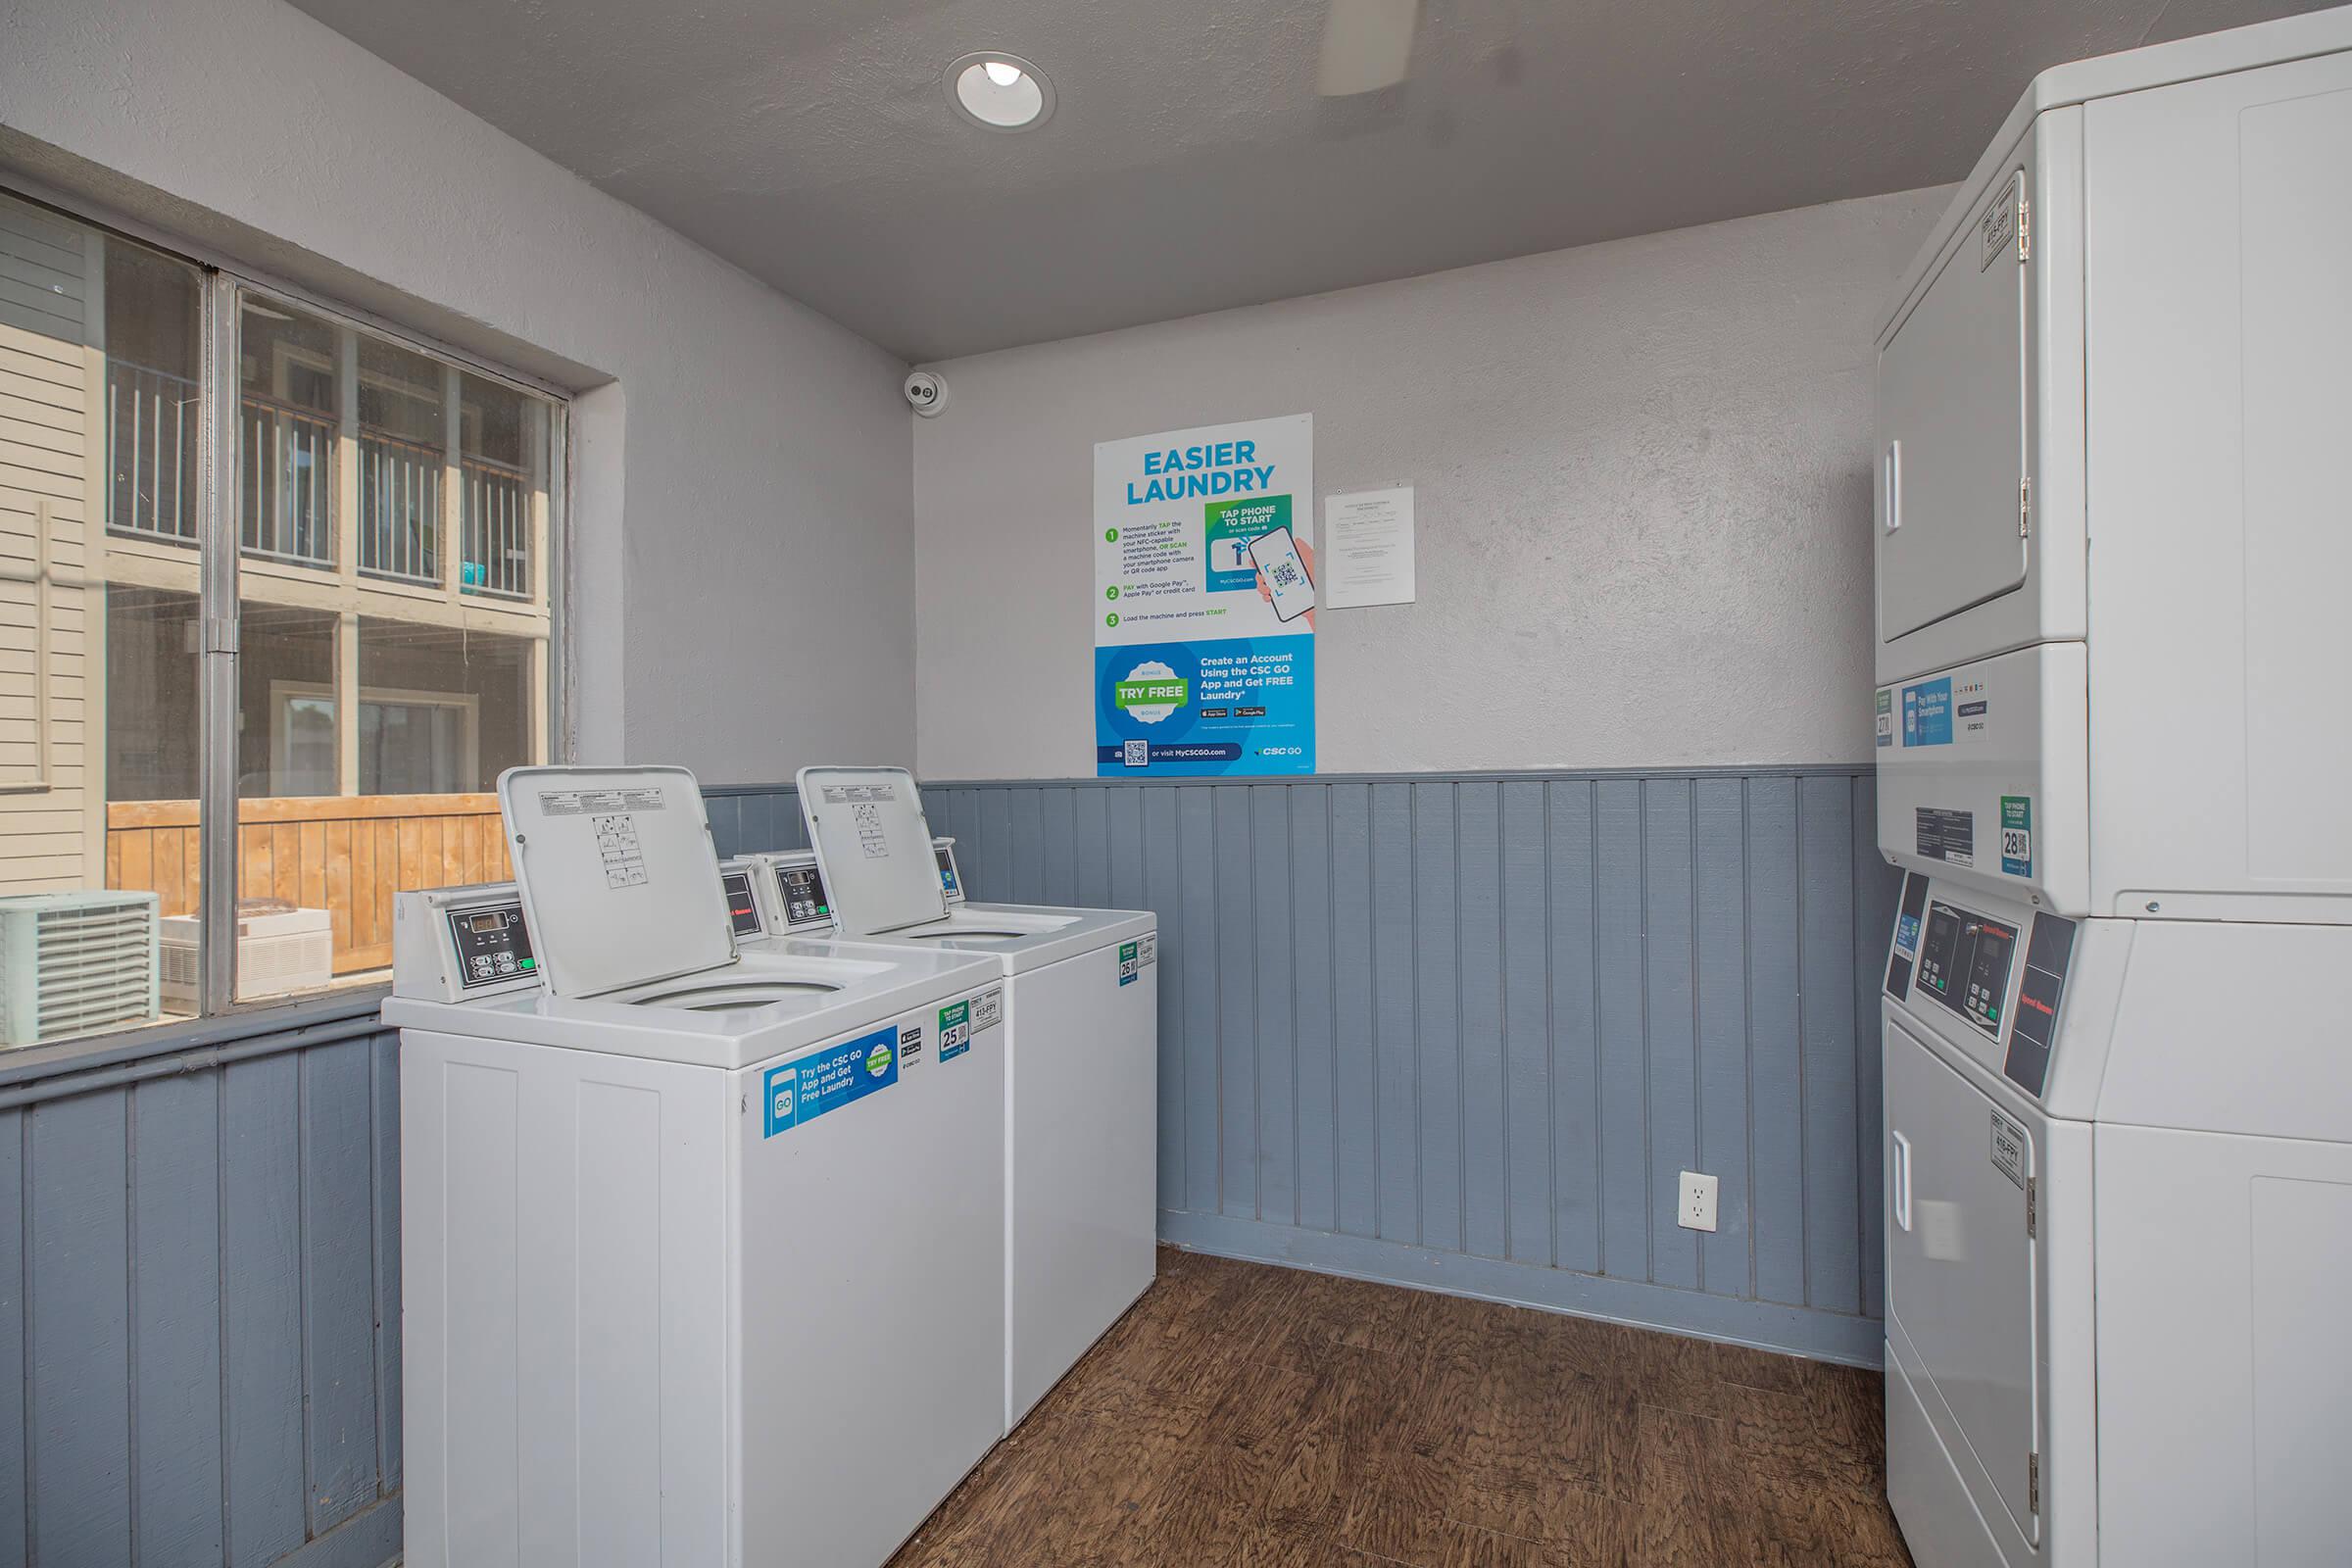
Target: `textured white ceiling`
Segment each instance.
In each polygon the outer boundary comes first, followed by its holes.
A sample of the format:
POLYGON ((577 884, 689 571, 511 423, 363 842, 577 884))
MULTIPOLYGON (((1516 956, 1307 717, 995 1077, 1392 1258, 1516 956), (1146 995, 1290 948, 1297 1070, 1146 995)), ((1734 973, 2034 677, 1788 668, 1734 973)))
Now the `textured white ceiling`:
POLYGON ((1111 328, 1588 242, 1960 178, 2033 73, 2068 60, 2321 7, 2301 0, 1429 0, 1404 87, 1349 100, 1319 100, 1311 89, 1323 0, 293 0, 304 10, 614 195, 906 358, 926 360, 1111 328), (1054 118, 1032 133, 984 133, 952 115, 940 76, 950 60, 988 47, 1034 59, 1058 88, 1054 118))

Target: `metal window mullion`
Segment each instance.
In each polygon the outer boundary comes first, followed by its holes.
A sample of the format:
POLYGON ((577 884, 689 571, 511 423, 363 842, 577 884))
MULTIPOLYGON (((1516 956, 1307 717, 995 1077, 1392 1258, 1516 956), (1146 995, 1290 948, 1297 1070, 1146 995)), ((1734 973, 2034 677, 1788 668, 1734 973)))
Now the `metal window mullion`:
POLYGON ((201 1009, 207 1015, 226 1010, 234 995, 237 844, 236 720, 238 708, 239 419, 237 287, 228 276, 215 271, 207 275, 200 416, 203 469, 198 526, 201 571, 199 668, 200 717, 200 911, 201 1009))

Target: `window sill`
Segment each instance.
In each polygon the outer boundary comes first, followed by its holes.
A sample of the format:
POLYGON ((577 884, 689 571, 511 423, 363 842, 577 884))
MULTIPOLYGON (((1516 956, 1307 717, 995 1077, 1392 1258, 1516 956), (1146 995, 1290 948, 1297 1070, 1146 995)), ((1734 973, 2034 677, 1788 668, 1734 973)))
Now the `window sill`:
POLYGON ((268 1041, 270 1050, 290 1050, 354 1033, 353 1023, 371 1024, 390 987, 382 983, 192 1020, 0 1052, 0 1103, 16 1103, 77 1092, 84 1079, 91 1088, 174 1070, 168 1058, 191 1056, 175 1070, 199 1070, 233 1051, 238 1055, 269 1054, 267 1050, 235 1050, 268 1041))

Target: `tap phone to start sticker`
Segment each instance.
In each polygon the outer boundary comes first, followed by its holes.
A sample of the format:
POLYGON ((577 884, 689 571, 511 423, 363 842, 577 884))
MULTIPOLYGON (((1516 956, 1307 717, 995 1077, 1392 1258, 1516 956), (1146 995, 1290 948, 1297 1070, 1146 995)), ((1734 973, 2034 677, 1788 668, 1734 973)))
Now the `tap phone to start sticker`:
POLYGON ((1266 578, 1278 619, 1286 622, 1314 609, 1314 584, 1303 564, 1290 529, 1286 525, 1252 539, 1249 547, 1250 557, 1266 578))

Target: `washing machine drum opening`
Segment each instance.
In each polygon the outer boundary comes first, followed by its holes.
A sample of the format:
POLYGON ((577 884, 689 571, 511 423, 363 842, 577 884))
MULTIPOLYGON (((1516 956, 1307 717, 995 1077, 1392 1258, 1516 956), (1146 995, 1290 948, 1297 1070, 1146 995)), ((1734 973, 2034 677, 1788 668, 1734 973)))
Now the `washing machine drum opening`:
POLYGON ((792 998, 832 993, 841 989, 838 985, 818 981, 765 980, 714 986, 687 986, 653 993, 631 999, 633 1004, 676 1006, 687 1010, 715 1013, 748 1011, 792 998))

